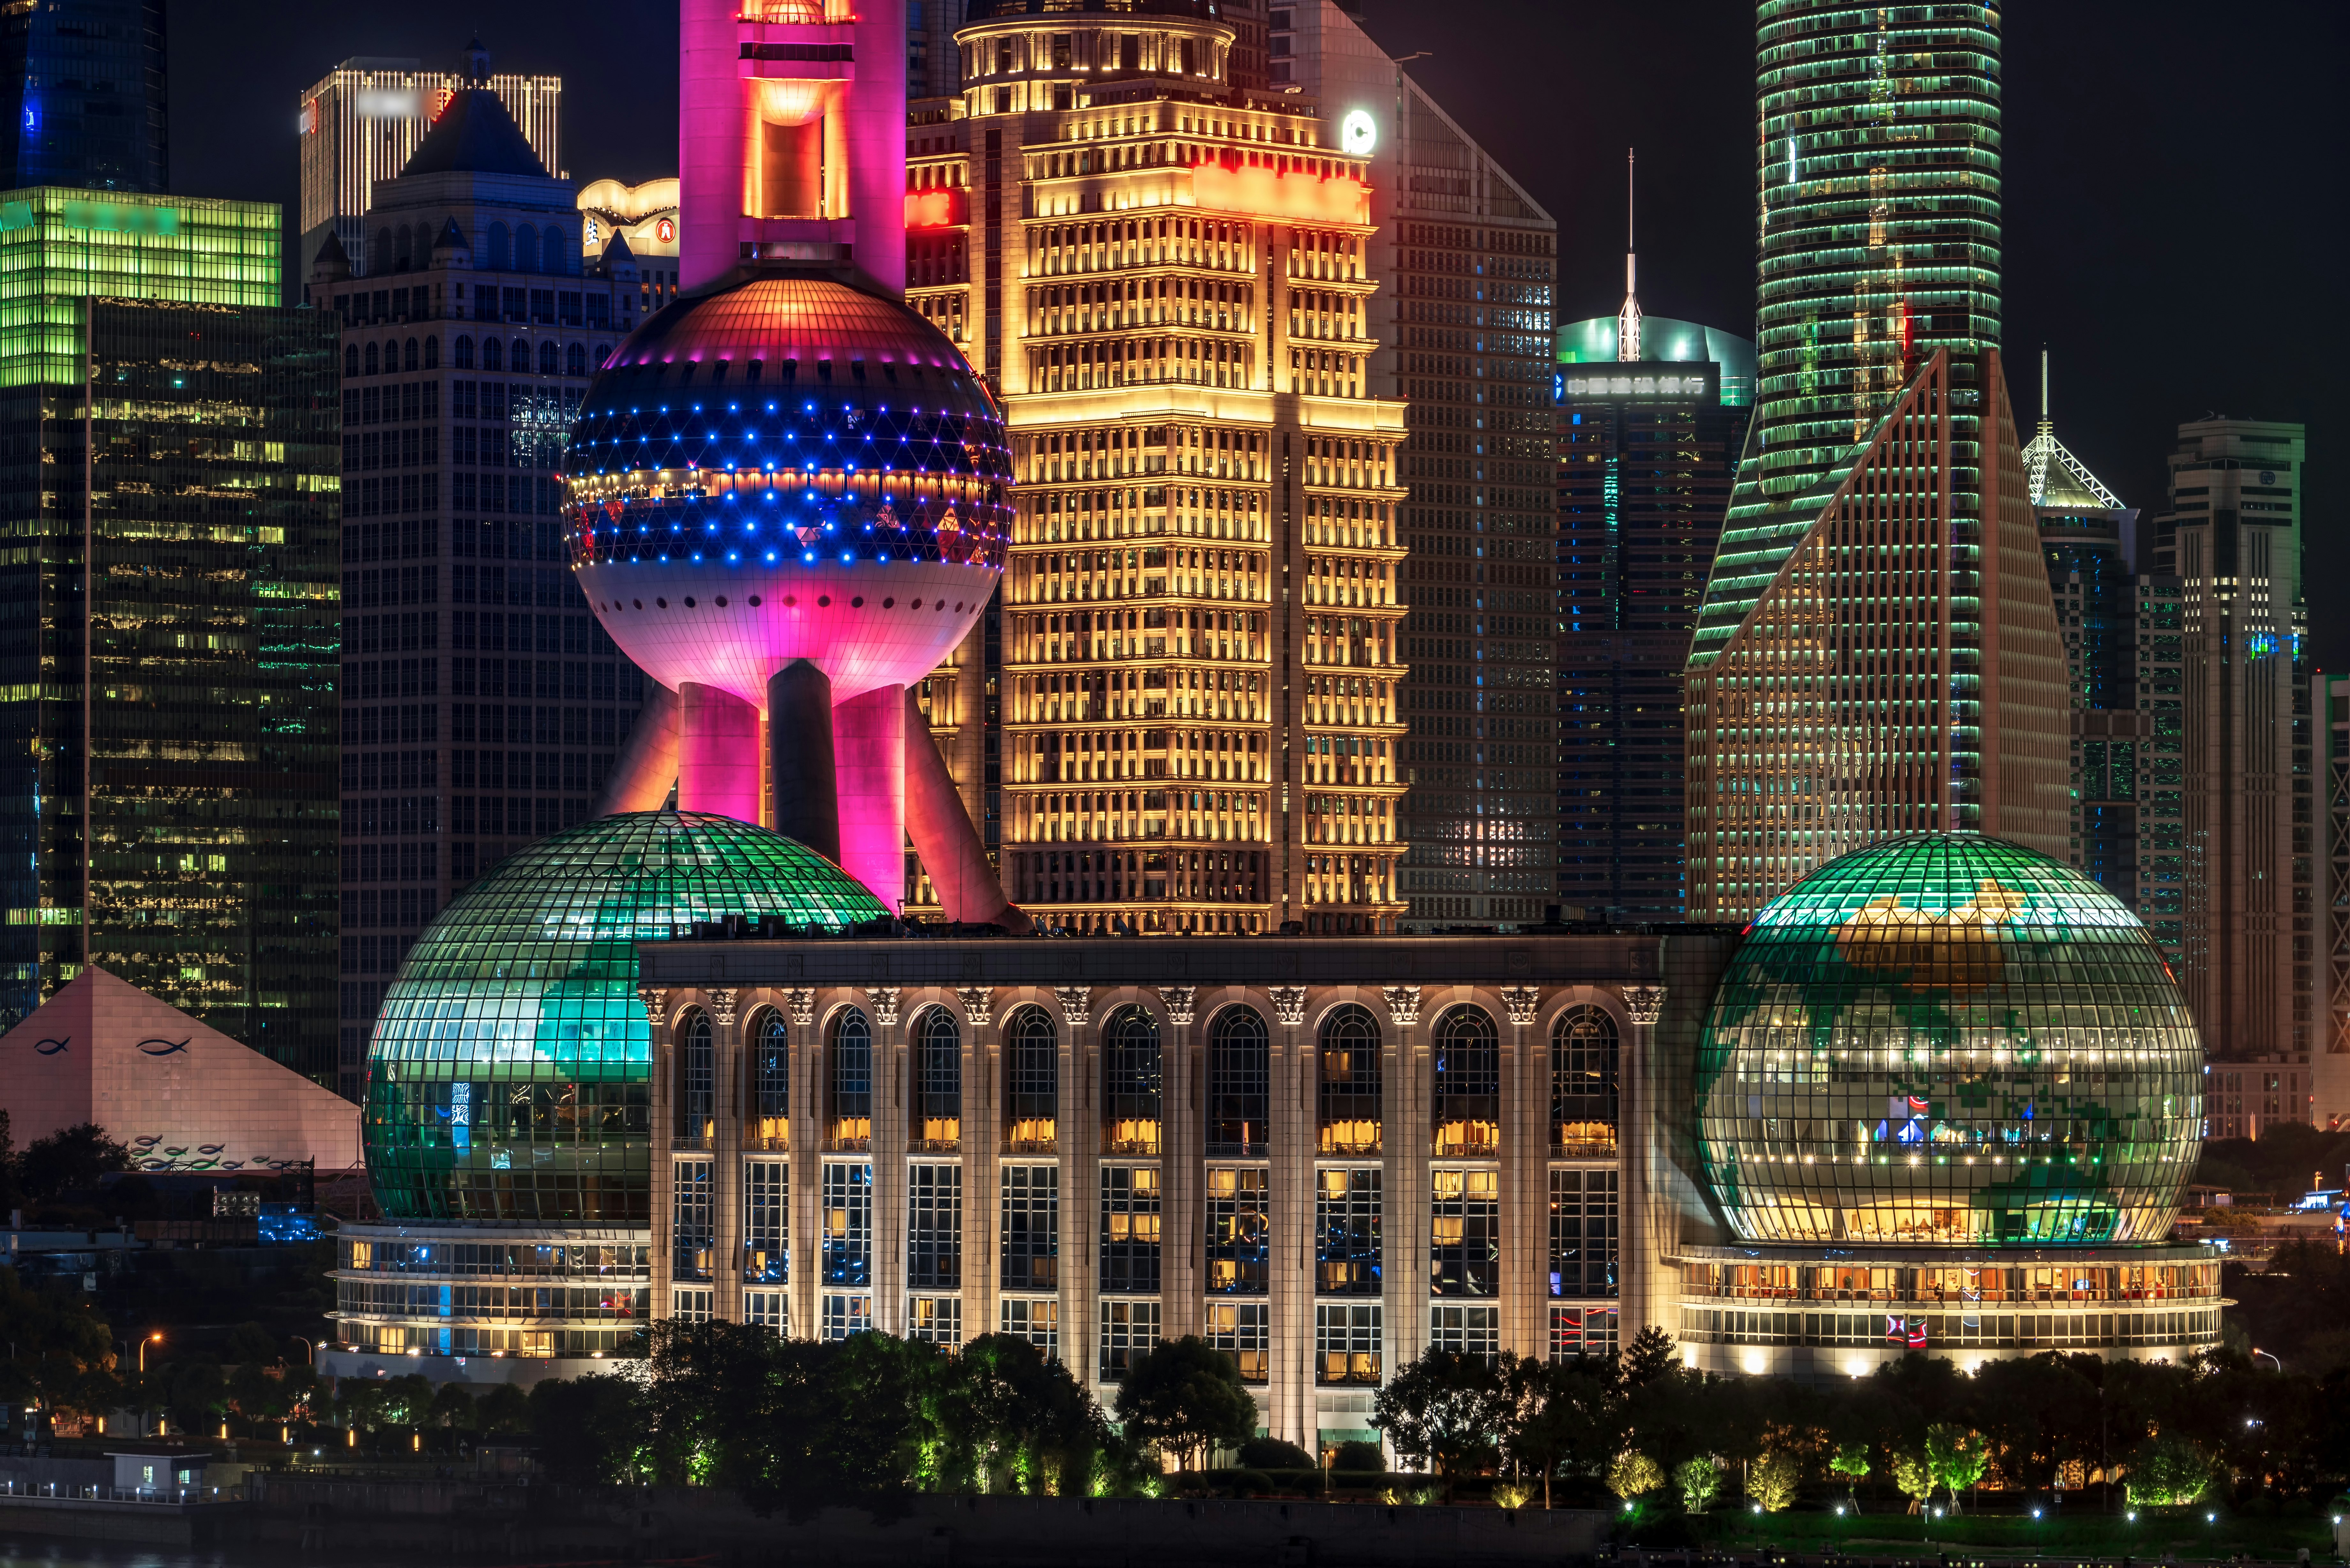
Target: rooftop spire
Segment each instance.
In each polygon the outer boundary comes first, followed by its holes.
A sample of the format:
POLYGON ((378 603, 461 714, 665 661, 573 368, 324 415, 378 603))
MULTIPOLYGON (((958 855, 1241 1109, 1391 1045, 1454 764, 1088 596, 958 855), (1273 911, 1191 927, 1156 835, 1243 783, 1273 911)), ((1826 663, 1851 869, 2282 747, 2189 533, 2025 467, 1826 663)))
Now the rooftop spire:
POLYGON ((1636 298, 1635 161, 1634 150, 1627 148, 1627 229, 1626 296, 1618 315, 1617 356, 1619 362, 1638 362, 1642 357, 1641 332, 1641 314, 1636 298))
POLYGON ((2053 420, 2050 408, 2049 387, 2049 350, 2043 343, 2041 369, 2041 410, 2037 431, 2043 436, 2053 436, 2053 420))

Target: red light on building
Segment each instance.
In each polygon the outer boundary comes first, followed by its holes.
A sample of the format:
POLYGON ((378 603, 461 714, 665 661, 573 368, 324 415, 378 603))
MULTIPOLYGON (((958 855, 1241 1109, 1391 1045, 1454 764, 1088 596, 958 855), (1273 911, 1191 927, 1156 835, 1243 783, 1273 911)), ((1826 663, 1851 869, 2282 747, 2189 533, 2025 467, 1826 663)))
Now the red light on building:
POLYGON ((904 225, 909 229, 952 226, 966 223, 962 191, 958 188, 941 188, 909 192, 904 202, 904 225))
POLYGON ((1278 173, 1264 168, 1229 169, 1208 163, 1193 170, 1193 190, 1196 204, 1203 209, 1345 224, 1368 223, 1367 185, 1350 178, 1324 178, 1298 172, 1278 173))
POLYGON ((430 120, 435 124, 454 99, 454 90, 444 87, 435 90, 432 99, 430 120))

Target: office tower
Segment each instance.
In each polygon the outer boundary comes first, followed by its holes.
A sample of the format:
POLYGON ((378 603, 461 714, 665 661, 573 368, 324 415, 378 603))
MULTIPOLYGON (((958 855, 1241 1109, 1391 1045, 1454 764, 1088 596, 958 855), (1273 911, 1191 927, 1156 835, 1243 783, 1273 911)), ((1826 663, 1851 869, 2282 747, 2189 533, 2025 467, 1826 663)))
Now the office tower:
POLYGON ((1397 917, 1400 736, 1400 407, 1371 393, 1371 215, 1363 180, 1369 138, 1350 153, 1314 103, 1241 89, 1231 76, 1235 26, 1174 0, 1080 26, 1009 1, 978 8, 958 36, 964 87, 960 105, 918 107, 909 131, 909 303, 961 342, 1005 399, 1020 507, 1002 600, 999 663, 976 646, 956 655, 957 712, 984 719, 983 702, 1002 706, 995 806, 981 805, 1001 842, 1007 893, 1047 922, 1090 929, 1263 931, 1295 920, 1311 929, 1390 929, 1397 917))
POLYGON ((139 193, 162 192, 169 185, 165 6, 162 0, 40 0, 0 10, 0 109, 13 131, 0 139, 0 190, 57 186, 139 193))
POLYGON ((1409 660, 1403 888, 1409 927, 1538 921, 1555 897, 1555 712, 1552 690, 1556 633, 1553 299, 1557 224, 1334 0, 1300 0, 1270 7, 1273 84, 1321 105, 1324 117, 1362 137, 1372 183, 1371 295, 1367 314, 1374 390, 1409 402, 1400 480, 1410 488, 1402 530, 1409 600, 1404 655, 1409 660))
POLYGON ((2314 898, 2317 850, 2300 513, 2305 440, 2303 426, 2217 417, 2182 424, 2170 456, 2168 508, 2153 522, 2156 566, 2181 582, 2185 860, 2183 985, 2213 1060, 2213 1136, 2254 1136, 2266 1120, 2307 1121, 2310 1064, 2324 996, 2314 898))
POLYGON ((499 97, 544 171, 563 176, 560 151, 561 78, 556 77, 488 73, 489 57, 475 39, 457 71, 425 71, 415 58, 359 57, 342 61, 300 96, 297 115, 300 143, 299 257, 307 267, 330 231, 337 236, 356 276, 398 270, 399 258, 376 254, 369 234, 381 228, 367 221, 379 184, 401 173, 453 96, 481 79, 499 97))
POLYGON ((637 322, 640 298, 634 284, 581 272, 578 215, 570 182, 549 175, 484 76, 457 88, 402 169, 378 186, 369 221, 387 265, 371 275, 352 277, 336 234, 325 233, 309 271, 308 300, 340 323, 343 411, 341 1019, 338 1085, 357 1095, 369 1025, 406 949, 452 894, 525 842, 582 820, 633 722, 642 681, 593 619, 565 561, 556 511, 559 461, 566 431, 590 375, 637 322))
POLYGON ((1730 334, 1665 317, 1641 317, 1638 358, 1621 360, 1621 314, 1564 326, 1558 333, 1558 715, 1556 902, 1583 918, 1624 922, 1680 920, 1687 897, 1683 813, 1687 792, 1681 710, 1682 670, 1752 410, 1753 347, 1730 334))
POLYGON ((2312 1122, 2333 1131, 2350 1124, 2350 679, 2320 673, 2311 677, 2311 708, 2315 725, 2313 766, 2318 791, 2318 854, 2314 870, 2314 945, 2318 948, 2323 1023, 2312 1056, 2312 1122))
POLYGON ((279 210, 271 204, 109 195, 43 187, 0 194, 0 246, 10 257, 0 295, 0 419, 8 433, 0 511, 12 542, 0 577, 15 614, 5 643, 5 1016, 13 1023, 91 963, 307 1075, 329 1082, 333 1064, 335 646, 335 367, 331 321, 279 306, 279 210))
POLYGON ((1989 5, 1855 11, 1815 0, 1760 0, 1757 9, 1758 376, 1756 415, 1692 642, 1687 691, 1691 916, 1742 920, 1823 861, 1889 834, 1932 829, 1978 830, 2062 856, 2069 839, 2064 656, 2000 358, 1998 13, 1989 5))
POLYGON ((679 182, 672 177, 648 181, 633 188, 610 179, 595 181, 581 189, 577 201, 582 222, 582 257, 590 269, 608 259, 617 265, 624 255, 639 288, 638 316, 649 316, 677 296, 679 182), (610 249, 615 240, 622 243, 617 252, 610 249))

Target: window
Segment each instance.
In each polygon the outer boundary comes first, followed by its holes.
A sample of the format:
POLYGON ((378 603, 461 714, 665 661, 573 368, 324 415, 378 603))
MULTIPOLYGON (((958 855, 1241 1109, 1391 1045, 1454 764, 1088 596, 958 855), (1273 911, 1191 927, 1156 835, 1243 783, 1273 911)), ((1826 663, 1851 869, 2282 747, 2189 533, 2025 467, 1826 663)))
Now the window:
POLYGON ((753 1023, 751 1064, 753 1117, 745 1137, 748 1147, 782 1150, 788 1147, 789 1031, 783 1014, 772 1009, 762 1011, 753 1023))
POLYGON ((575 342, 566 348, 565 374, 573 377, 584 377, 588 370, 587 352, 584 345, 575 342))
POLYGON ((827 1340, 843 1340, 853 1334, 868 1331, 871 1326, 871 1299, 866 1295, 827 1294, 820 1298, 821 1322, 821 1338, 827 1340))
POLYGON ((906 1337, 950 1347, 959 1346, 962 1342, 961 1300, 953 1296, 916 1296, 908 1297, 906 1337))
POLYGON ((1617 1173, 1612 1169, 1553 1169, 1550 1173, 1550 1293, 1554 1298, 1615 1297, 1617 1293, 1617 1173))
POLYGON ((1434 1153, 1438 1158, 1490 1157, 1499 1151, 1499 1035, 1492 1016, 1480 1008, 1465 1005, 1449 1009, 1438 1021, 1431 1036, 1434 1059, 1434 1153))
POLYGON ((1207 1152, 1209 1158, 1250 1158, 1266 1155, 1269 1119, 1269 1032, 1261 1015, 1247 1007, 1230 1007, 1218 1013, 1211 1025, 1209 1037, 1207 1152))
POLYGON ((781 1283, 788 1281, 788 1163, 778 1160, 752 1160, 743 1165, 743 1279, 749 1282, 781 1283))
POLYGON ((1059 1359, 1058 1303, 1053 1300, 1007 1299, 1001 1302, 1002 1333, 1036 1345, 1047 1360, 1059 1359))
POLYGON ((871 1039, 869 1024, 861 1009, 845 1009, 832 1023, 828 1053, 828 1147, 841 1150, 868 1150, 871 1144, 871 1039))
POLYGON ((461 335, 454 339, 452 347, 452 364, 454 368, 471 369, 474 364, 473 341, 470 336, 461 335))
POLYGON ((1006 1084, 1006 1118, 1005 1152, 1016 1154, 1054 1153, 1057 1108, 1057 1033, 1053 1019, 1043 1008, 1031 1004, 1018 1009, 1006 1023, 1003 1034, 1006 1084))
POLYGON ((1269 1337, 1269 1306, 1263 1303, 1210 1302, 1205 1308, 1205 1336, 1210 1345, 1232 1358, 1243 1383, 1263 1384, 1267 1380, 1269 1337))
POLYGON ((1430 1247, 1430 1292, 1437 1296, 1492 1296, 1497 1293, 1499 1239, 1497 1174, 1491 1170, 1437 1169, 1430 1171, 1431 1211, 1430 1247))
POLYGON ((1159 1290, 1161 1192, 1159 1169, 1149 1167, 1103 1167, 1100 1172, 1101 1192, 1098 1289, 1105 1293, 1152 1293, 1159 1290))
POLYGON ((908 1169, 908 1285, 913 1289, 959 1289, 962 1211, 962 1170, 958 1165, 915 1163, 908 1169))
POLYGON ((1554 1363, 1572 1361, 1582 1355, 1601 1358, 1613 1356, 1618 1349, 1618 1309, 1615 1307, 1580 1307, 1554 1305, 1550 1308, 1549 1358, 1554 1363))
POLYGON ((1008 1290, 1052 1290, 1057 1287, 1057 1168, 1050 1166, 1007 1165, 1002 1168, 1000 1286, 1008 1290))
POLYGON ((1325 1168, 1316 1171, 1316 1292, 1324 1295, 1378 1295, 1381 1288, 1381 1172, 1378 1168, 1325 1168))
POLYGON ((916 1064, 919 1126, 913 1129, 913 1147, 925 1151, 953 1152, 959 1148, 962 1064, 958 1021, 953 1013, 941 1006, 926 1009, 916 1020, 910 1043, 916 1064))
POLYGON ((673 1165, 672 1224, 672 1273, 676 1279, 703 1281, 712 1278, 714 1237, 714 1176, 712 1162, 706 1159, 677 1160, 673 1165))
POLYGON ((872 1189, 870 1162, 828 1162, 822 1167, 822 1201, 824 1212, 823 1279, 829 1285, 864 1285, 870 1282, 872 1231, 872 1189))
POLYGON ((1211 1293, 1259 1295, 1266 1293, 1269 1244, 1268 1171, 1263 1168, 1210 1168, 1207 1172, 1207 1289, 1211 1293))
POLYGON ((1381 1379, 1382 1307, 1376 1303, 1317 1303, 1315 1308, 1316 1355, 1316 1382, 1323 1385, 1377 1384, 1381 1379))
POLYGON ((678 1114, 674 1133, 680 1147, 709 1147, 716 1103, 713 1031, 710 1016, 697 1008, 688 1012, 681 1036, 679 1056, 678 1114))
POLYGON ((1104 1153, 1118 1155, 1155 1155, 1159 1152, 1162 1109, 1162 1059, 1156 1016, 1143 1007, 1129 1004, 1114 1012, 1103 1030, 1104 1093, 1104 1153))
POLYGON ((1499 1307, 1437 1304, 1431 1307, 1430 1348, 1478 1356, 1492 1363, 1499 1355, 1499 1307))
POLYGON ((788 1336, 790 1332, 787 1293, 778 1291, 746 1291, 743 1295, 743 1321, 746 1324, 767 1327, 780 1335, 788 1336))
POLYGON ((1612 1155, 1617 1147, 1618 1041, 1615 1019, 1605 1009, 1587 1003, 1568 1008, 1555 1022, 1552 1033, 1551 1128, 1554 1150, 1572 1155, 1612 1155))
POLYGON ((1360 1004, 1346 1003, 1332 1010, 1322 1021, 1318 1036, 1319 1149, 1326 1155, 1377 1154, 1381 1148, 1381 1076, 1379 1029, 1376 1018, 1360 1004))
POLYGON ((1157 1302, 1105 1300, 1100 1303, 1100 1349, 1098 1376, 1104 1382, 1118 1382, 1133 1364, 1157 1345, 1159 1334, 1159 1305, 1157 1302))
POLYGON ((675 1288, 672 1293, 672 1314, 675 1321, 689 1324, 709 1323, 713 1315, 713 1291, 708 1287, 675 1288))

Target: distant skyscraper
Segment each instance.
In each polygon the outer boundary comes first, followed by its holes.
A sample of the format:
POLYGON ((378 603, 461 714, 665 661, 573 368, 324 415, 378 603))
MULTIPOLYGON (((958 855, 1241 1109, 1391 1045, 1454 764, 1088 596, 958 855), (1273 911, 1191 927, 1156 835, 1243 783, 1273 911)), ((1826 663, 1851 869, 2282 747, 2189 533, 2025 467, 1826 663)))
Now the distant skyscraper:
POLYGON ((164 0, 23 0, 0 8, 0 107, 14 132, 0 138, 0 191, 46 185, 135 192, 161 192, 169 187, 164 0))
POLYGON ((2064 662, 1999 354, 1999 18, 1989 4, 1856 10, 1825 0, 1759 0, 1758 13, 1758 389, 1756 418, 1692 642, 1688 687, 1690 911, 1698 919, 1743 919, 1827 858, 1893 833, 1944 828, 1983 830, 2058 856, 2069 847, 2064 662))
POLYGON ((1565 326, 1559 333, 1558 418, 1559 592, 1557 899, 1592 919, 1678 921, 1685 910, 1683 668, 1751 412, 1754 351, 1744 340, 1686 322, 1642 316, 1643 358, 1621 360, 1622 313, 1565 326))
POLYGON ((332 319, 279 306, 279 210, 275 205, 39 189, 0 193, 0 524, 13 543, 0 566, 0 599, 17 608, 0 648, 0 1016, 13 1023, 90 962, 315 1078, 330 1083, 333 1064, 337 547, 336 365, 332 319))
POLYGON ((2350 1124, 2350 678, 2319 674, 2313 676, 2311 700, 2317 737, 2314 763, 2320 794, 2317 827, 2321 835, 2313 903, 2316 915, 2315 944, 2320 957, 2320 1000, 2325 1014, 2312 1053, 2312 1118, 2316 1127, 2337 1130, 2350 1124))
POLYGON ((2183 585, 2183 661, 2185 887, 2183 987, 2212 1061, 2213 1135, 2256 1137, 2260 1121, 2309 1119, 2308 1075, 2324 994, 2314 897, 2317 850, 2300 518, 2305 440, 2302 425, 2215 418, 2182 424, 2170 458, 2169 509, 2155 520, 2155 558, 2183 585))
POLYGON ((416 58, 360 57, 347 59, 300 95, 297 118, 300 137, 299 267, 308 267, 328 232, 337 234, 355 276, 392 270, 397 258, 376 255, 367 218, 378 182, 400 175, 452 97, 478 72, 505 108, 546 172, 565 179, 560 154, 561 78, 551 76, 487 75, 488 57, 477 41, 468 48, 464 68, 452 72, 424 71, 416 58))
POLYGON ((369 1024, 406 950, 452 895, 529 840, 582 820, 634 720, 642 678, 603 634, 563 560, 555 473, 564 439, 590 374, 640 319, 641 283, 622 252, 583 272, 580 215, 570 182, 548 174, 485 75, 457 89, 403 168, 376 188, 369 244, 385 260, 372 275, 353 279, 331 230, 310 265, 308 300, 341 327, 343 431, 341 1014, 339 1087, 356 1095, 369 1024))

